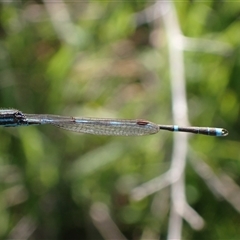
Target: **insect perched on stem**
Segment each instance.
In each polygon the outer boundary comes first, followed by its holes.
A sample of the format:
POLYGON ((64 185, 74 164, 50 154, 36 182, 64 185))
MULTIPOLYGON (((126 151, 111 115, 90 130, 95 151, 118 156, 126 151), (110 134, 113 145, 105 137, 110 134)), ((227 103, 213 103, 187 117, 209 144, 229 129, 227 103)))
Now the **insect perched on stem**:
POLYGON ((97 135, 124 136, 137 136, 155 134, 162 130, 177 132, 184 132, 197 134, 201 134, 211 136, 227 136, 229 132, 225 129, 221 128, 199 127, 180 127, 176 125, 162 125, 156 124, 146 120, 138 119, 134 120, 99 118, 94 118, 74 117, 53 115, 41 114, 25 114, 18 110, 12 109, 2 109, 0 112, 0 126, 9 127, 27 126, 34 125, 38 125, 49 124, 63 129, 81 133, 85 133, 97 135))

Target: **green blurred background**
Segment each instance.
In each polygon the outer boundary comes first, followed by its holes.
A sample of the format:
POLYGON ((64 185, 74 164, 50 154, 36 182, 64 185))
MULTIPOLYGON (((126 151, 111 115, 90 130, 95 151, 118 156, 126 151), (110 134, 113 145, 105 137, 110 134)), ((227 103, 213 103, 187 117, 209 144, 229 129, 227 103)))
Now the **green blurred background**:
MULTIPOLYGON (((139 21, 140 12, 155 2, 143 1, 116 2, 112 1, 75 1, 64 4, 57 2, 25 1, 1 2, 0 10, 0 108, 15 108, 27 113, 43 113, 76 116, 125 118, 143 118, 160 124, 172 124, 171 99, 167 42, 163 22, 160 18, 151 23, 139 21)), ((77 134, 48 126, 19 128, 1 128, 0 161, 0 239, 104 239, 94 224, 94 209, 106 209, 114 222, 127 239, 166 239, 169 214, 169 189, 167 188, 140 201, 133 201, 129 196, 129 192, 135 187, 160 175, 168 170, 171 160, 173 133, 163 132, 155 135, 142 137, 109 137, 77 134)), ((240 2, 229 3, 209 0, 203 3, 184 1, 174 3, 183 34, 189 38, 208 39, 217 44, 205 44, 202 50, 185 52, 185 63, 189 118, 192 125, 224 127, 231 133, 225 138, 215 138, 203 136, 191 136, 189 144, 191 149, 203 159, 217 176, 227 175, 240 185, 240 148, 239 144, 240 130, 239 102, 240 98, 240 2), (216 46, 216 52, 212 51, 211 46, 216 46)), ((185 221, 183 225, 183 239, 239 239, 240 233, 239 223, 240 217, 239 212, 219 196, 215 196, 202 179, 193 169, 190 163, 186 166, 186 192, 188 203, 205 219, 205 227, 199 231, 194 231, 185 221)))

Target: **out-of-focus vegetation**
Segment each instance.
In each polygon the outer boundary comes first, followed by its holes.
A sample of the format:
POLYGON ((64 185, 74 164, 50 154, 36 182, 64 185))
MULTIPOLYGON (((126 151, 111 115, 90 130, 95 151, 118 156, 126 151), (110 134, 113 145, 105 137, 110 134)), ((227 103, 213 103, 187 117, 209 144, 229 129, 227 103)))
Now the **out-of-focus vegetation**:
MULTIPOLYGON (((157 123, 172 124, 171 109, 171 96, 169 80, 169 65, 166 38, 161 18, 154 23, 138 24, 136 15, 154 2, 142 1, 118 2, 114 1, 92 2, 77 1, 65 4, 34 1, 22 3, 0 3, 0 106, 4 108, 15 108, 27 113, 45 113, 63 115, 126 118, 143 118, 157 123)), ((130 199, 129 192, 135 187, 162 174, 169 168, 172 148, 172 133, 162 132, 156 135, 141 137, 108 137, 76 134, 49 126, 19 128, 1 128, 0 161, 0 238, 59 239, 103 239, 93 223, 93 211, 99 202, 107 207, 112 219, 127 239, 166 238, 167 233, 169 206, 168 188, 138 202, 130 199)), ((239 113, 240 89, 240 18, 240 2, 227 3, 209 0, 201 3, 182 1, 175 3, 181 28, 186 37, 211 40, 211 44, 204 41, 198 52, 189 50, 185 54, 186 74, 189 117, 192 125, 225 127, 231 133, 225 138, 218 138, 202 136, 191 136, 190 146, 212 169, 216 175, 226 174, 240 185, 240 117, 239 113)), ((183 227, 183 239, 238 239, 240 235, 239 221, 240 215, 230 204, 215 195, 188 163, 186 174, 186 192, 190 205, 205 219, 206 227, 198 232, 191 229, 186 222, 183 227)))

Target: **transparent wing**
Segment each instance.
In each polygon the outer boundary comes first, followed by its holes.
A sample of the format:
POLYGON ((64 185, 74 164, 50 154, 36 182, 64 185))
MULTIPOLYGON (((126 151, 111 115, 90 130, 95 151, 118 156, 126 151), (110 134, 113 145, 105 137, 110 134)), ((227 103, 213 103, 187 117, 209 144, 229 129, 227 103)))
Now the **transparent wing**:
POLYGON ((160 130, 158 125, 145 120, 127 120, 109 119, 87 118, 74 118, 73 117, 74 121, 68 122, 56 122, 50 123, 60 128, 67 130, 81 133, 85 133, 97 135, 128 136, 135 136, 155 134, 160 130))

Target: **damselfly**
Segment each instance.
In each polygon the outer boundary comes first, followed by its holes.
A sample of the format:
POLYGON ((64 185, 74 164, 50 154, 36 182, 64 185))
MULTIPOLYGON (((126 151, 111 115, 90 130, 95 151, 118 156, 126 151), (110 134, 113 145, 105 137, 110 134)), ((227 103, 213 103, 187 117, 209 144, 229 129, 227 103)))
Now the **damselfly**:
POLYGON ((229 132, 225 129, 221 128, 199 127, 180 127, 176 125, 162 125, 156 124, 146 120, 138 119, 134 120, 98 118, 88 118, 64 116, 41 114, 25 114, 18 110, 12 109, 2 109, 0 112, 0 126, 9 127, 28 126, 33 125, 37 125, 50 124, 63 129, 81 133, 87 133, 96 135, 129 136, 135 136, 155 134, 162 130, 177 132, 184 132, 198 134, 202 134, 212 136, 227 136, 229 132))

